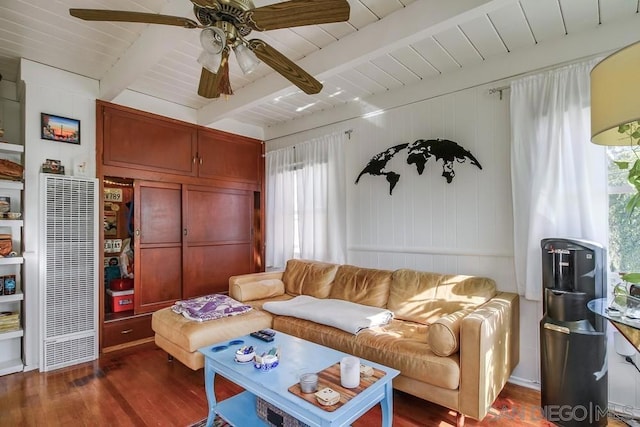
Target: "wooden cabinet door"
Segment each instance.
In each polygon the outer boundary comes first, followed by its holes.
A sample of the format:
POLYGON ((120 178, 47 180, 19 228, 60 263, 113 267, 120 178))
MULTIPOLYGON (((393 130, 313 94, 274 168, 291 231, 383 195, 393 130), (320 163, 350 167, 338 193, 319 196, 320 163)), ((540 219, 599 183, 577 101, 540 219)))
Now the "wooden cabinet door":
POLYGON ((233 275, 253 272, 254 267, 252 245, 253 203, 253 192, 209 187, 188 186, 184 191, 183 202, 187 234, 184 238, 183 255, 184 264, 183 281, 183 298, 187 298, 214 293, 226 292, 228 288, 228 278, 233 275))
POLYGON ((196 176, 195 156, 197 144, 197 131, 195 127, 169 120, 163 120, 151 115, 105 107, 103 111, 104 165, 116 166, 182 175, 196 176))
POLYGON ((263 168, 262 146, 261 141, 217 131, 198 130, 198 177, 203 178, 209 178, 248 183, 260 185, 263 168))
POLYGON ((140 181, 135 181, 134 188, 135 245, 134 250, 135 266, 134 289, 134 309, 136 314, 154 311, 170 305, 181 298, 182 274, 182 190, 180 184, 140 181))

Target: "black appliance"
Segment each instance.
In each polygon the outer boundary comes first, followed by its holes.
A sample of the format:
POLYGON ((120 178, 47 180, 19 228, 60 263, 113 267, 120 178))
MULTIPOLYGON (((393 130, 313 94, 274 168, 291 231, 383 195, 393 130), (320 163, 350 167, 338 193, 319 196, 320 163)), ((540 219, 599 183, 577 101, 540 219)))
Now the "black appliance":
POLYGON ((587 307, 587 303, 593 299, 606 297, 606 250, 596 242, 558 238, 549 238, 541 240, 543 295, 543 317, 540 324, 541 378, 541 403, 543 414, 551 422, 562 427, 585 426, 606 426, 608 406, 608 375, 606 351, 607 341, 605 319, 592 313, 587 307))

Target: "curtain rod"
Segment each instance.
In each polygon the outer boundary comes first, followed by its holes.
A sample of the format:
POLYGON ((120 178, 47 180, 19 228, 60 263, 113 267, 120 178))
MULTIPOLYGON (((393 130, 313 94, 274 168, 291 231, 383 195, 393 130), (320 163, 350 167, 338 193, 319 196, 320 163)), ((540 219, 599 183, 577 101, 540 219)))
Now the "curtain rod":
POLYGON ((510 86, 499 86, 501 87, 491 88, 489 89, 488 93, 491 94, 498 93, 500 94, 500 98, 498 99, 502 100, 503 98, 503 91, 510 89, 510 86))
MULTIPOLYGON (((292 132, 288 134, 272 138, 262 141, 265 143, 282 138, 284 138, 301 133, 326 127, 327 126, 338 124, 351 120, 359 117, 351 117, 339 120, 330 123, 321 125, 306 129, 298 131, 292 132)), ((348 129, 343 132, 349 136, 349 140, 354 129, 348 129)))
POLYGON ((492 94, 497 92, 501 92, 505 90, 510 89, 510 86, 499 86, 501 87, 491 88, 488 90, 489 94, 492 94))

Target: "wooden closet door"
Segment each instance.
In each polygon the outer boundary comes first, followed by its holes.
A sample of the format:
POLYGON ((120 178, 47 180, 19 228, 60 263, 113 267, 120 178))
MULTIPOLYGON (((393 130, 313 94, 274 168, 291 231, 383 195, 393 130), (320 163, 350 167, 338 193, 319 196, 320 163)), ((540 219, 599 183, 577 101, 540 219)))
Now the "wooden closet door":
POLYGON ((139 181, 134 181, 134 215, 135 219, 134 276, 134 309, 136 314, 150 312, 171 305, 182 297, 181 287, 182 283, 182 190, 180 184, 139 181))
POLYGON ((195 156, 197 144, 197 131, 195 126, 142 112, 136 112, 123 108, 112 107, 104 109, 103 117, 104 159, 104 165, 145 170, 167 174, 196 176, 196 169, 195 156))
POLYGON ((263 168, 262 145, 260 141, 253 139, 214 130, 198 130, 198 177, 203 178, 208 178, 259 185, 263 177, 263 168))
POLYGON ((253 193, 248 191, 194 186, 187 186, 184 192, 183 203, 187 233, 184 237, 183 258, 184 262, 183 279, 183 298, 224 292, 228 291, 228 278, 233 275, 254 272, 252 244, 253 206, 253 193))

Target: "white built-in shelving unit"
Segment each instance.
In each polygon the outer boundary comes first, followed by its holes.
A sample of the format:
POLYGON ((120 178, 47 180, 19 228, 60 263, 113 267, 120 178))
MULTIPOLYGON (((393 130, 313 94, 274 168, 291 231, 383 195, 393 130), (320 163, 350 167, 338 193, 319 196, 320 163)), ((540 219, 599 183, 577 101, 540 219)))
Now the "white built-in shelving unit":
MULTIPOLYGON (((2 218, 0 222, 0 233, 10 233, 12 237, 12 246, 17 255, 0 258, 0 276, 15 275, 16 279, 16 294, 6 295, 0 294, 0 312, 15 312, 20 313, 20 329, 0 333, 0 375, 4 375, 22 371, 24 367, 23 363, 24 311, 24 292, 22 268, 24 261, 22 254, 22 237, 23 219, 6 219, 2 218)), ((0 196, 6 196, 11 198, 10 208, 11 212, 22 212, 24 183, 20 181, 0 180, 0 196)), ((24 165, 24 146, 7 142, 0 141, 0 157, 24 165)))

